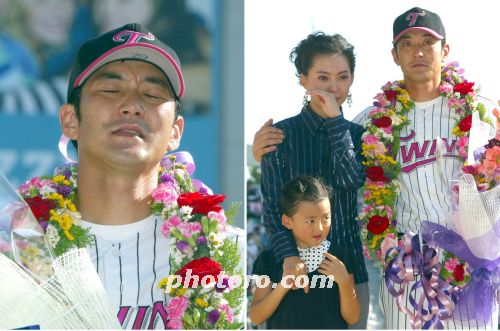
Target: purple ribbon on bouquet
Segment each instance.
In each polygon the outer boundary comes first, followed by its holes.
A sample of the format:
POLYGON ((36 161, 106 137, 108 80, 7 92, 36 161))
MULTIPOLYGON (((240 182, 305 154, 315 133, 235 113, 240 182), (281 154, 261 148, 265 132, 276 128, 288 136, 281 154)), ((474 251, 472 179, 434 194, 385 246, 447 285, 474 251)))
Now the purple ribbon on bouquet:
MULTIPOLYGON (((161 162, 161 166, 168 168, 168 169, 173 167, 175 163, 180 163, 184 165, 190 177, 194 172, 196 168, 192 155, 188 152, 184 151, 180 151, 166 155, 162 158, 161 162), (175 156, 175 162, 170 160, 169 156, 175 156)), ((193 185, 198 191, 202 193, 206 193, 212 195, 213 191, 206 185, 201 181, 197 179, 191 178, 193 185)))
POLYGON ((452 317, 457 321, 476 320, 479 326, 485 325, 490 321, 496 299, 495 295, 500 283, 500 257, 492 261, 478 258, 472 253, 464 239, 457 233, 438 224, 427 221, 422 222, 423 231, 422 236, 427 242, 438 246, 450 252, 468 263, 471 274, 471 279, 461 292, 452 317))
POLYGON ((399 252, 397 256, 388 262, 384 275, 386 285, 390 294, 395 297, 399 310, 410 316, 410 321, 412 329, 443 329, 442 320, 449 319, 452 315, 454 304, 457 298, 455 294, 455 288, 445 280, 438 276, 442 267, 438 260, 438 253, 437 249, 429 245, 424 244, 421 251, 418 236, 411 232, 407 232, 403 238, 403 247, 393 247, 387 251, 386 258, 392 255, 394 251, 399 252), (409 301, 415 312, 413 312, 401 303, 406 288, 409 292, 409 301), (417 293, 418 288, 422 288, 417 299, 412 293, 417 293), (410 290, 408 287, 410 281, 415 281, 410 290), (396 291, 395 284, 401 285, 396 291), (420 276, 417 281, 416 276, 420 276))

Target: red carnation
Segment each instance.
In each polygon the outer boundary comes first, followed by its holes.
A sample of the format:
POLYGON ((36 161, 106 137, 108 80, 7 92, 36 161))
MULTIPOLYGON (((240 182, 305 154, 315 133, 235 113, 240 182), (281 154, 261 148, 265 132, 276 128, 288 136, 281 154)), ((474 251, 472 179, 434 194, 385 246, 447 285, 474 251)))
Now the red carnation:
POLYGON ((465 276, 465 272, 464 265, 462 264, 460 264, 456 266, 453 272, 453 276, 457 282, 460 282, 464 280, 465 276))
POLYGON ((470 131, 472 124, 472 115, 469 115, 462 119, 458 126, 461 131, 466 132, 470 131))
POLYGON ((389 225, 389 220, 386 216, 375 215, 371 217, 370 218, 367 225, 367 230, 376 235, 382 233, 386 230, 389 225))
POLYGON ((394 90, 385 90, 384 93, 387 99, 391 101, 397 100, 396 99, 396 98, 398 94, 398 92, 394 90))
POLYGON ((454 92, 458 92, 462 95, 466 95, 469 93, 474 91, 473 86, 474 86, 474 82, 469 82, 465 81, 462 83, 456 84, 453 88, 453 90, 454 92))
POLYGON ((185 265, 178 271, 174 274, 181 276, 182 280, 182 284, 185 286, 184 282, 186 278, 188 270, 191 270, 191 276, 197 276, 195 277, 189 277, 189 282, 188 287, 193 287, 194 283, 194 278, 197 278, 198 284, 196 285, 201 285, 203 279, 205 282, 209 281, 206 279, 204 280, 204 277, 209 276, 213 276, 217 283, 219 274, 224 270, 221 265, 215 261, 207 257, 202 257, 204 258, 197 259, 190 262, 185 265))
POLYGON ((386 177, 385 178, 383 168, 379 166, 371 166, 366 169, 366 175, 370 180, 378 182, 379 181, 387 181, 390 179, 386 177))
POLYGON ((210 195, 198 192, 188 192, 180 195, 177 200, 179 206, 189 206, 193 208, 192 214, 207 214, 211 211, 218 212, 223 208, 217 204, 224 202, 225 196, 223 195, 210 195))
POLYGON ((32 211, 35 218, 39 221, 48 221, 50 217, 50 210, 54 209, 57 205, 55 201, 41 198, 40 196, 36 196, 32 198, 25 198, 25 200, 29 206, 32 211))
POLYGON ((372 120, 372 123, 379 128, 383 128, 391 126, 392 122, 392 120, 391 118, 387 116, 382 116, 384 117, 377 118, 372 120))

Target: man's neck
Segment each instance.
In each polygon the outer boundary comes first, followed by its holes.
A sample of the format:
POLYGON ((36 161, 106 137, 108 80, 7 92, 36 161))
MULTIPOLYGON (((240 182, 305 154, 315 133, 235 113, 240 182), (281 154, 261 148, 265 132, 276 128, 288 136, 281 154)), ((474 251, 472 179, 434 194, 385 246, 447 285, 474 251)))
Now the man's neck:
POLYGON ((409 80, 405 80, 405 85, 408 92, 411 98, 415 102, 424 102, 432 100, 437 98, 440 94, 439 90, 440 82, 440 78, 431 81, 423 83, 419 82, 413 82, 409 80))
POLYGON ((135 174, 133 173, 125 173, 118 171, 104 171, 100 169, 79 165, 78 182, 78 208, 84 220, 97 224, 114 225, 129 224, 143 219, 147 217, 151 214, 149 206, 151 192, 156 188, 158 181, 158 168, 155 167, 148 171, 135 174))

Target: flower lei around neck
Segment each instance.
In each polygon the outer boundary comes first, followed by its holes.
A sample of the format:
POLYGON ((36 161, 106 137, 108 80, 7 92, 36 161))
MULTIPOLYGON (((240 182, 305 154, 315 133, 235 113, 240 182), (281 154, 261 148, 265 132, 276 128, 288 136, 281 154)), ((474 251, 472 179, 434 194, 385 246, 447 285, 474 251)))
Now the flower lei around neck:
MULTIPOLYGON (((224 195, 210 195, 203 186, 196 188, 190 176, 194 170, 194 164, 176 162, 176 155, 168 155, 162 160, 159 175, 158 185, 151 194, 150 208, 152 213, 163 218, 161 233, 170 240, 169 264, 172 274, 160 280, 158 287, 164 290, 171 298, 166 308, 169 318, 167 327, 173 329, 237 329, 243 325, 233 317, 242 309, 243 286, 237 286, 236 276, 243 276, 238 267, 241 258, 236 243, 227 238, 228 223, 236 214, 238 205, 234 203, 226 213, 219 204, 225 200, 224 195), (201 283, 185 282, 187 274, 199 276, 201 283), (207 278, 209 282, 203 283, 203 276, 212 276, 207 278)), ((82 248, 92 245, 93 240, 87 229, 81 227, 81 216, 76 207, 77 164, 71 163, 56 169, 54 176, 35 177, 19 187, 19 192, 28 204, 45 233, 46 241, 52 248, 57 257, 74 248, 82 248)))
MULTIPOLYGON (((362 138, 362 154, 366 159, 365 163, 367 179, 364 188, 364 196, 365 206, 358 217, 363 223, 362 235, 366 246, 365 251, 366 256, 379 260, 384 265, 385 254, 390 247, 398 246, 398 233, 396 229, 395 208, 397 196, 400 191, 400 183, 397 178, 401 171, 401 165, 395 160, 399 149, 399 136, 402 129, 409 124, 406 114, 414 107, 414 103, 405 88, 404 80, 400 80, 386 83, 382 88, 382 92, 376 95, 374 104, 375 108, 370 111, 365 125, 366 131, 362 138)), ((472 116, 474 112, 478 112, 481 119, 485 122, 486 107, 477 101, 477 92, 474 88, 474 83, 466 81, 462 75, 463 70, 458 68, 458 63, 454 62, 442 68, 441 84, 439 90, 441 96, 448 98, 448 105, 456 120, 452 133, 458 137, 456 146, 459 157, 463 163, 467 159, 469 133, 472 123, 472 116)))

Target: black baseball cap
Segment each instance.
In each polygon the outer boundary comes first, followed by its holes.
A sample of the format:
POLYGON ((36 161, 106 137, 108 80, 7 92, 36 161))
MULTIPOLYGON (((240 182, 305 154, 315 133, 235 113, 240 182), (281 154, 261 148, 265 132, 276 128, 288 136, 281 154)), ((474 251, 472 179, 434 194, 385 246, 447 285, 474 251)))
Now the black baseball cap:
POLYGON ((180 61, 174 50, 158 39, 149 31, 137 23, 130 23, 91 39, 85 42, 79 49, 70 76, 67 94, 68 102, 75 89, 82 85, 87 78, 104 65, 117 60, 141 60, 155 65, 164 72, 171 84, 177 97, 181 99, 185 91, 185 85, 180 61))
POLYGON ((414 29, 418 29, 426 31, 439 40, 446 39, 445 29, 439 16, 433 12, 417 7, 415 7, 405 12, 396 18, 393 25, 393 44, 397 42, 402 35, 409 30, 414 29))

